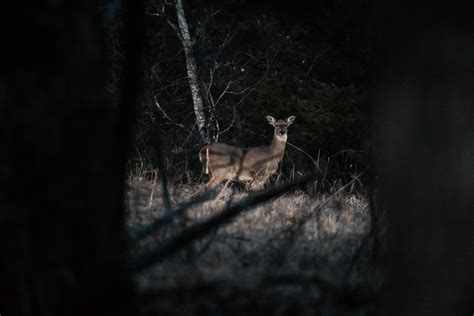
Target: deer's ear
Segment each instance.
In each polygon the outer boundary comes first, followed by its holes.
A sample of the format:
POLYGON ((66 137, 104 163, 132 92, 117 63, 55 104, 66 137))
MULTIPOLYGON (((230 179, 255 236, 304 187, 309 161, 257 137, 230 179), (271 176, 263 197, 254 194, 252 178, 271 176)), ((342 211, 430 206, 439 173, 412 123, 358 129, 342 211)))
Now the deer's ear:
POLYGON ((266 118, 269 124, 275 126, 276 122, 276 119, 274 117, 267 115, 266 118))
POLYGON ((292 124, 294 121, 296 117, 295 116, 291 116, 287 118, 287 122, 288 126, 292 124))

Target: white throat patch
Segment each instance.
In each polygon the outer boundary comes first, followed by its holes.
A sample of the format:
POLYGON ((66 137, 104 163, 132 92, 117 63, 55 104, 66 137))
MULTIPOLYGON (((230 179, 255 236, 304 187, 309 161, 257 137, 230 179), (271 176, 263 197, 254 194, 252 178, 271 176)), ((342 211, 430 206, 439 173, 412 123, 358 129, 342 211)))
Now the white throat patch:
POLYGON ((282 136, 278 136, 277 134, 277 139, 282 141, 286 142, 287 140, 288 135, 286 134, 282 136))

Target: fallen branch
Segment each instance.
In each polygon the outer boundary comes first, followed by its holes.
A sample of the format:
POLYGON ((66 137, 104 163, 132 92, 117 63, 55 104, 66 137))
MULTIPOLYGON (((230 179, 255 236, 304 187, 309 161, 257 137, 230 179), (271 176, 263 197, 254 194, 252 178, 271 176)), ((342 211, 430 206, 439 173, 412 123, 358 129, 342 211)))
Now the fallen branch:
POLYGON ((140 229, 129 237, 129 241, 132 246, 136 245, 139 241, 149 236, 158 229, 163 226, 172 222, 174 218, 183 214, 190 208, 198 204, 203 203, 209 200, 214 196, 216 192, 208 190, 197 196, 192 200, 187 202, 167 213, 162 216, 151 223, 140 229))
POLYGON ((288 183, 283 185, 254 194, 235 204, 227 208, 223 211, 212 217, 207 221, 194 225, 186 229, 179 235, 164 243, 156 248, 136 256, 130 260, 130 269, 134 272, 139 272, 148 268, 152 265, 161 261, 189 245, 194 241, 206 235, 222 225, 228 222, 239 214, 267 201, 283 194, 291 189, 304 184, 314 179, 314 174, 300 179, 292 183, 288 183))

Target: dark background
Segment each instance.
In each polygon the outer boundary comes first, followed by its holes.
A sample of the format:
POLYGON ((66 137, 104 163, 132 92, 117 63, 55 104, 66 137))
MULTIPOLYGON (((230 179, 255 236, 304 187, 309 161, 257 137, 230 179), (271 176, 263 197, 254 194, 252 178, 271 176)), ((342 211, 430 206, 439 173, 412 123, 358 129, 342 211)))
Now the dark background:
MULTIPOLYGON (((225 7, 222 18, 225 25, 250 21, 264 11, 263 26, 249 25, 248 34, 231 42, 237 48, 224 54, 223 61, 239 61, 239 49, 247 48, 259 55, 282 50, 274 61, 275 77, 268 76, 241 107, 242 124, 240 141, 238 127, 222 139, 251 145, 263 142, 261 137, 246 134, 250 128, 258 134, 269 133, 263 122, 263 115, 297 115, 289 137, 313 156, 319 147, 326 158, 343 149, 364 150, 366 157, 350 157, 371 169, 366 184, 376 193, 372 206, 389 214, 389 256, 379 260, 389 265, 387 285, 374 298, 386 314, 472 314, 472 284, 473 126, 473 62, 472 21, 469 10, 460 2, 436 3, 387 2, 383 4, 363 1, 277 2, 230 1, 213 3, 225 7), (307 74, 298 62, 310 52, 324 52, 317 71, 307 74), (291 45, 282 38, 278 39, 278 31, 291 36, 291 45), (263 35, 250 37, 262 27, 270 29, 263 35)), ((184 132, 165 133, 170 130, 149 103, 151 95, 159 92, 164 106, 186 126, 192 127, 192 118, 185 121, 189 94, 180 103, 173 98, 185 93, 185 84, 172 92, 162 91, 165 84, 185 75, 182 61, 160 63, 161 81, 151 80, 150 67, 156 62, 175 55, 179 44, 169 29, 147 17, 141 1, 124 2, 121 26, 103 25, 104 8, 92 1, 71 2, 7 3, 2 10, 1 35, 4 56, 1 60, 0 89, 0 123, 2 151, 0 157, 0 241, 2 252, 0 264, 0 314, 64 315, 92 313, 136 314, 137 305, 125 257, 126 244, 122 234, 124 168, 134 145, 149 151, 155 134, 171 145, 183 143, 184 132), (119 41, 126 42, 119 51, 124 56, 116 61, 110 51, 110 37, 120 29, 119 41), (143 125, 143 114, 149 107, 153 120, 143 125), (120 74, 110 89, 104 89, 116 72, 120 74)), ((187 158, 164 153, 170 165, 177 166, 187 158)), ((255 67, 242 86, 251 85, 262 71, 255 67)), ((234 101, 230 98, 221 115, 223 123, 230 120, 228 109, 234 101)), ((349 173, 342 164, 333 173, 335 179, 349 173)), ((191 19, 204 5, 191 2, 191 19)), ((200 48, 203 58, 210 56, 211 46, 200 48)), ((186 149, 191 157, 196 148, 190 145, 186 149)), ((190 166, 192 180, 198 167, 190 166)), ((306 168, 302 159, 297 165, 306 168)))
MULTIPOLYGON (((281 119, 295 114, 298 123, 291 128, 289 141, 306 152, 314 160, 319 159, 327 170, 328 180, 325 186, 331 186, 332 181, 344 181, 352 174, 356 174, 366 167, 364 153, 367 149, 368 119, 369 107, 367 97, 371 71, 374 66, 373 37, 375 32, 369 27, 374 19, 368 1, 307 3, 298 1, 289 6, 279 3, 244 1, 204 2, 190 2, 187 12, 191 33, 196 34, 194 49, 206 114, 210 120, 210 130, 213 135, 220 131, 218 141, 241 146, 262 146, 270 143, 273 132, 264 119, 267 114, 281 119), (214 103, 229 84, 230 94, 224 94, 218 105, 213 108, 207 89, 212 85, 210 89, 214 103), (212 79, 209 73, 214 70, 212 79)), ((196 155, 203 143, 193 128, 195 119, 186 74, 186 65, 183 60, 182 44, 166 20, 176 21, 174 6, 167 6, 166 17, 152 15, 161 8, 149 2, 146 11, 147 30, 144 89, 145 96, 140 104, 139 117, 135 130, 135 149, 131 163, 156 165, 156 138, 161 137, 166 166, 171 178, 179 182, 195 182, 202 170, 196 155), (155 99, 166 113, 167 117, 155 106, 155 99)), ((109 60, 113 66, 110 87, 111 95, 117 95, 114 89, 120 78, 121 18, 117 17, 108 27, 109 60)), ((285 177, 294 172, 307 173, 314 170, 314 164, 305 154, 289 145, 283 169, 285 177)))

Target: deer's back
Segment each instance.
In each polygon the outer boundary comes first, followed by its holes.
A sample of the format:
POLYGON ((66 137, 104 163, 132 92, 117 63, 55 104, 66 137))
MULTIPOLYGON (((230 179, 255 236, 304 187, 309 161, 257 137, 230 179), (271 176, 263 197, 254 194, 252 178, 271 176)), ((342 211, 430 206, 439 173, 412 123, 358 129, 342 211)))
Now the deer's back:
POLYGON ((209 155, 210 163, 216 167, 237 166, 240 168, 249 169, 259 169, 268 165, 278 164, 279 157, 272 153, 269 147, 260 147, 240 148, 221 143, 217 143, 207 146, 202 150, 209 149, 209 155))
POLYGON ((225 165, 233 164, 238 162, 242 159, 243 155, 243 149, 225 144, 221 143, 215 143, 204 147, 200 152, 208 151, 209 159, 212 164, 216 164, 225 165))

